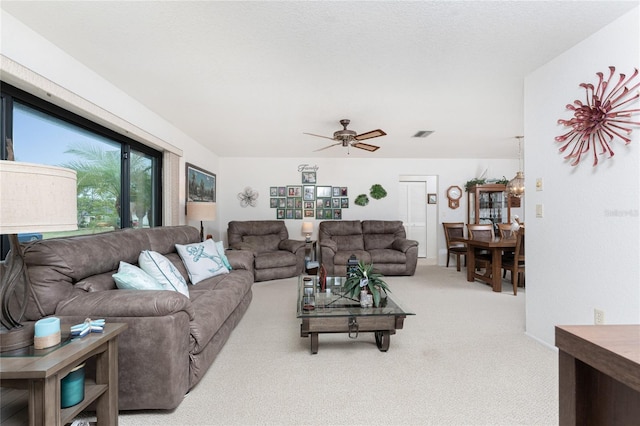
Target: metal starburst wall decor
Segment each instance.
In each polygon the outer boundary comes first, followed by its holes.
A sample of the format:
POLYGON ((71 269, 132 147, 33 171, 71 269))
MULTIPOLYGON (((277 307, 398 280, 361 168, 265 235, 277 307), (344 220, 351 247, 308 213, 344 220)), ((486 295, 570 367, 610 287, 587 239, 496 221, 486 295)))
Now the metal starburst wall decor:
POLYGON ((620 138, 628 145, 631 141, 629 136, 633 130, 629 127, 640 125, 638 121, 631 121, 631 115, 640 112, 640 109, 624 109, 640 97, 638 90, 640 83, 630 84, 638 75, 638 69, 627 79, 625 74, 620 73, 617 83, 612 81, 615 71, 615 67, 609 66, 610 74, 606 81, 602 72, 595 73, 598 77, 597 87, 589 83, 583 83, 578 85, 586 90, 586 101, 575 100, 573 104, 569 104, 565 107, 574 112, 574 116, 569 120, 559 119, 557 123, 570 128, 569 132, 554 139, 563 145, 558 149, 562 153, 571 147, 570 151, 564 158, 571 161, 572 166, 577 165, 590 150, 593 155, 593 166, 598 165, 598 155, 608 153, 611 158, 614 154, 610 143, 616 138, 620 138))
POLYGON ((249 187, 245 187, 244 191, 237 194, 237 196, 240 201, 240 204, 243 208, 248 206, 255 207, 257 202, 259 195, 258 191, 256 191, 249 187))

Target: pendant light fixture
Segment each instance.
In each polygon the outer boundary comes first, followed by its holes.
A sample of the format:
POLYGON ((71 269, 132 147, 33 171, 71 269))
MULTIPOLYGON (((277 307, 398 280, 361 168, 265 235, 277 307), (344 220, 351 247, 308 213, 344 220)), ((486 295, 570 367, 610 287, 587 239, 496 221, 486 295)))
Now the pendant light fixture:
POLYGON ((518 143, 519 170, 514 178, 508 182, 506 190, 509 196, 520 198, 524 195, 525 188, 524 181, 524 177, 522 161, 522 142, 523 136, 516 136, 518 143))

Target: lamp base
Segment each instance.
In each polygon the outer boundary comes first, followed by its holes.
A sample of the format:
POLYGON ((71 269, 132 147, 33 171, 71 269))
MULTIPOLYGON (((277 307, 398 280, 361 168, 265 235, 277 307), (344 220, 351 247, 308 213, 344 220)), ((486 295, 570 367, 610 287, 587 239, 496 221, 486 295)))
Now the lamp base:
POLYGON ((4 352, 19 349, 33 345, 34 337, 34 322, 25 322, 21 327, 8 330, 3 327, 0 330, 0 352, 4 352))

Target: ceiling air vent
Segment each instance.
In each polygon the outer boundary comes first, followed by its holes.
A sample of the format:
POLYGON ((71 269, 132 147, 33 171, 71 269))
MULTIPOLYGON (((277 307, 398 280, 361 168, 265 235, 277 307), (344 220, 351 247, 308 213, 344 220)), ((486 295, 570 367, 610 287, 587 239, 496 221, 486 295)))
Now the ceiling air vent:
POLYGON ((434 133, 434 131, 430 131, 422 130, 423 131, 419 131, 414 134, 413 137, 420 138, 425 138, 433 133, 434 133))

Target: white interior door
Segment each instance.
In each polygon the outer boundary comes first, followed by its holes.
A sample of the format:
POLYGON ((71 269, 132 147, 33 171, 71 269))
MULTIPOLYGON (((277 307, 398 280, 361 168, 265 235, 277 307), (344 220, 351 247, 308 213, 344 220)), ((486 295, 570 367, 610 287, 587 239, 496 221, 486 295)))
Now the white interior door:
POLYGON ((404 225, 408 239, 416 240, 419 244, 418 249, 418 257, 427 257, 427 221, 426 182, 399 182, 400 206, 400 210, 399 215, 404 225))

